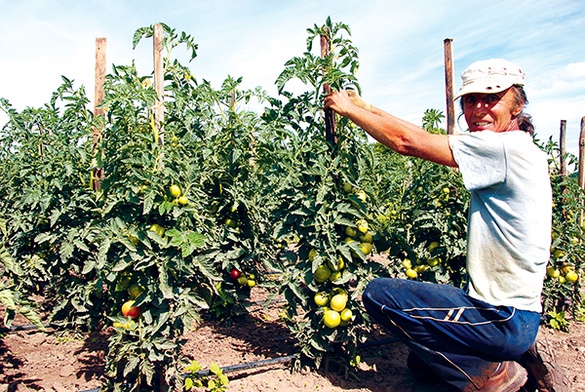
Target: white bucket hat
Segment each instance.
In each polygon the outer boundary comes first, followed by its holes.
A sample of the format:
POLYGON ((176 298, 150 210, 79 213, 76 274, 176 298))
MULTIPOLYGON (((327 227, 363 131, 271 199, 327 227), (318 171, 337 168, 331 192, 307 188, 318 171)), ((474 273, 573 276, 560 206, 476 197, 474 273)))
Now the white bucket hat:
POLYGON ((474 62, 463 71, 461 77, 463 84, 454 99, 455 100, 466 94, 475 93, 497 93, 505 90, 514 85, 524 86, 525 75, 521 68, 517 65, 504 59, 491 59, 474 62))

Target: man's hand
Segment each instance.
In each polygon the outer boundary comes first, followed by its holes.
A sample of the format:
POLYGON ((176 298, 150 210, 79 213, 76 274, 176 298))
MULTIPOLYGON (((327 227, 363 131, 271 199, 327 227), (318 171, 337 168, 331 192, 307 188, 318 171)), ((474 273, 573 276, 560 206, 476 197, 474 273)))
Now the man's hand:
POLYGON ((346 89, 347 93, 350 99, 354 104, 367 110, 370 111, 372 110, 372 105, 364 100, 359 94, 356 90, 350 89, 346 89))
POLYGON ((360 107, 369 111, 372 111, 372 105, 363 100, 355 90, 348 90, 333 91, 324 99, 325 109, 330 109, 343 116, 347 116, 350 112, 355 112, 356 106, 360 107))

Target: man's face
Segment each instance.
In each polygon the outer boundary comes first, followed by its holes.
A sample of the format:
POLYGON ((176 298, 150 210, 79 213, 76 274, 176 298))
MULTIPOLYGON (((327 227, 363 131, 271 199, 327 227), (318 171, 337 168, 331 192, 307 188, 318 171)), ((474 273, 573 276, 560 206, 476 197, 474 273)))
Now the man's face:
POLYGON ((513 89, 509 88, 501 92, 492 94, 478 93, 473 93, 462 96, 464 115, 469 128, 470 132, 474 132, 488 130, 495 132, 503 132, 518 129, 516 117, 521 111, 514 102, 514 94, 513 89))

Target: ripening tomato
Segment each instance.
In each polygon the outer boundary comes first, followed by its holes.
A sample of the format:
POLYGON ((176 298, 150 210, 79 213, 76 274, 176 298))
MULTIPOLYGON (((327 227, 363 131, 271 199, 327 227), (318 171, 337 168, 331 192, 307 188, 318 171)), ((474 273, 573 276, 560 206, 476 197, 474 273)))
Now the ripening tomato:
POLYGON ((331 308, 332 309, 339 312, 343 310, 346 306, 348 298, 342 294, 335 294, 331 299, 329 304, 331 308))
POLYGON ((363 233, 364 234, 368 231, 369 227, 368 223, 365 219, 361 219, 356 222, 356 226, 359 232, 363 233))
POLYGON ((327 327, 331 328, 335 328, 340 325, 341 319, 339 312, 333 310, 326 310, 324 313, 323 322, 327 327))
POLYGON ((329 267, 323 264, 318 267, 315 272, 314 275, 315 280, 320 283, 325 282, 330 277, 332 272, 329 267))
POLYGON ((142 286, 136 283, 134 283, 128 288, 128 292, 131 298, 135 299, 136 298, 142 294, 145 290, 146 289, 142 286))
POLYGON ((238 269, 234 268, 230 271, 230 277, 232 280, 236 280, 241 276, 241 272, 238 269))
POLYGON ((161 237, 163 236, 165 232, 165 228, 156 223, 155 223, 151 225, 150 230, 151 231, 156 233, 161 237))
POLYGON ((566 281, 572 283, 577 281, 579 277, 579 276, 574 270, 570 270, 572 271, 567 272, 565 276, 566 281))
POLYGON ((340 317, 342 322, 348 322, 352 320, 353 314, 351 310, 352 309, 346 308, 340 312, 340 317))
POLYGON ((133 306, 135 302, 134 300, 129 300, 123 304, 121 310, 122 314, 124 317, 128 317, 133 319, 137 318, 140 314, 140 307, 133 306))
POLYGON ((329 296, 326 292, 320 291, 322 292, 317 292, 314 296, 314 301, 317 306, 325 306, 328 304, 329 300, 329 296))
POLYGON ((170 195, 176 198, 178 198, 180 195, 181 197, 181 190, 179 186, 175 184, 173 184, 169 189, 170 195))

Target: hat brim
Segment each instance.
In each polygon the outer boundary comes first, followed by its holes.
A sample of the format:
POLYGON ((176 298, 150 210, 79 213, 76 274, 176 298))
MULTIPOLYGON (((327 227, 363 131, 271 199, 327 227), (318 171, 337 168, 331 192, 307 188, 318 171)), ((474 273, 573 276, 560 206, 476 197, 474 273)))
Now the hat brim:
POLYGON ((468 94, 474 93, 489 94, 493 94, 501 92, 513 86, 514 83, 510 84, 510 83, 501 84, 487 83, 479 81, 474 82, 462 86, 459 91, 453 99, 456 100, 461 97, 468 94))

